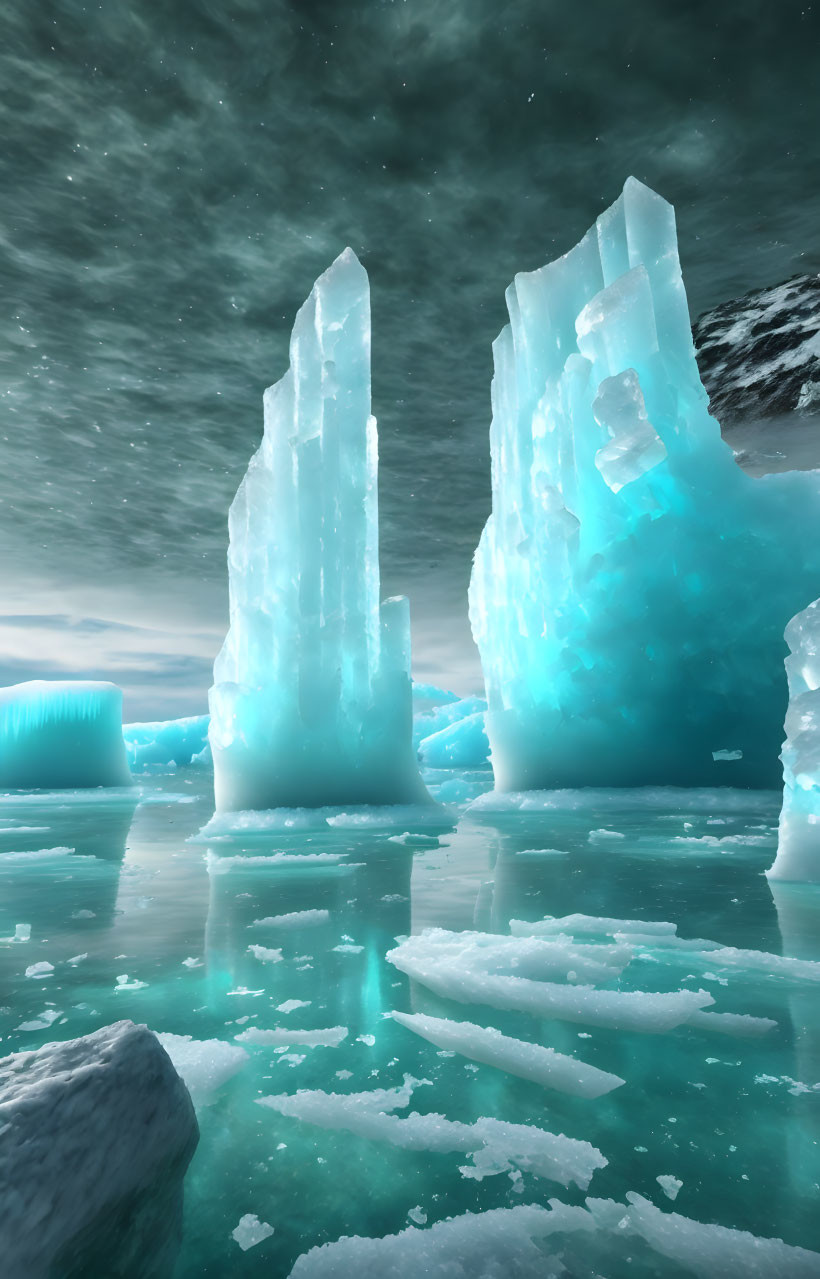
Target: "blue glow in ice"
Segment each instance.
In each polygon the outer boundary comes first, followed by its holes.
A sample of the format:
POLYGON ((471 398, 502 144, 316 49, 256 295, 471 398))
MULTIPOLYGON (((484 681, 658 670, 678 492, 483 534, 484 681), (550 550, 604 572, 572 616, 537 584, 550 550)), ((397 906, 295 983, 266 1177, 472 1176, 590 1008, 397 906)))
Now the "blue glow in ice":
POLYGON ((782 638, 785 622, 819 593, 820 541, 811 534, 820 515, 820 472, 784 473, 753 480, 739 469, 709 410, 696 365, 671 205, 632 178, 620 197, 570 253, 540 270, 518 275, 506 294, 510 320, 494 344, 493 420, 491 430, 493 508, 477 550, 470 590, 470 616, 484 671, 489 707, 486 722, 498 790, 625 785, 773 786, 779 783, 778 757, 786 699, 782 638))
POLYGON ((122 732, 131 769, 135 772, 158 773, 168 773, 185 766, 208 767, 211 763, 211 754, 208 739, 209 716, 204 715, 165 721, 133 723, 123 726, 122 732))
POLYGON ((820 600, 815 600, 810 606, 791 620, 785 632, 790 651, 786 664, 790 697, 785 721, 786 737, 782 752, 784 791, 776 860, 768 872, 769 879, 820 882, 820 600))
POLYGON ((126 786, 131 782, 122 735, 122 692, 116 685, 105 682, 75 681, 32 681, 0 689, 0 787, 11 789, 64 789, 126 786))
POLYGON ((404 597, 379 602, 376 420, 370 415, 370 306, 368 277, 352 250, 346 249, 317 281, 296 319, 290 343, 290 369, 264 396, 265 432, 231 508, 229 561, 231 625, 223 648, 216 661, 210 703, 217 811, 233 811, 326 805, 418 803, 429 799, 421 781, 411 742, 412 714, 409 609, 404 597))

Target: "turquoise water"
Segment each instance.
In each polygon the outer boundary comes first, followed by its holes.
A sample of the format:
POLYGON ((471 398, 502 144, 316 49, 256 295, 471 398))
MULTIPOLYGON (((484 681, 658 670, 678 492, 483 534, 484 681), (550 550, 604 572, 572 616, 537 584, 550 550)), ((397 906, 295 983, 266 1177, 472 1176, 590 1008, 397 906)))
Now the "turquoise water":
MULTIPOLYGON (((186 1179, 185 1231, 175 1276, 286 1276, 300 1253, 344 1235, 380 1236, 398 1232, 425 1213, 428 1225, 462 1212, 559 1200, 582 1205, 585 1194, 524 1173, 467 1179, 458 1171, 466 1156, 407 1150, 288 1118, 254 1103, 262 1096, 312 1089, 343 1093, 398 1086, 406 1073, 433 1084, 417 1088, 409 1108, 469 1123, 487 1115, 591 1141, 609 1161, 593 1178, 589 1194, 618 1199, 635 1190, 664 1209, 819 1250, 817 1139, 820 1066, 820 1017, 815 982, 709 963, 709 955, 635 958, 620 980, 625 990, 709 989, 714 1010, 773 1018, 779 1026, 764 1038, 738 1038, 686 1026, 657 1036, 554 1021, 436 997, 384 961, 396 938, 430 927, 508 933, 510 921, 576 913, 676 922, 679 936, 707 938, 732 946, 820 960, 820 893, 806 886, 771 889, 763 873, 774 857, 778 798, 767 793, 712 792, 693 808, 691 797, 596 796, 572 811, 454 813, 458 821, 400 844, 388 836, 406 832, 337 827, 189 843, 211 815, 210 778, 184 770, 174 777, 141 779, 138 801, 121 793, 0 798, 0 937, 9 938, 19 923, 31 924, 31 941, 0 945, 0 1032, 6 1053, 80 1035, 124 1016, 161 1031, 229 1042, 248 1027, 348 1028, 338 1047, 246 1045, 248 1061, 198 1107, 201 1141, 186 1179), (621 1076, 627 1083, 595 1101, 572 1097, 439 1050, 384 1015, 394 1009, 496 1026, 507 1035, 549 1046, 621 1076), (248 1212, 274 1227, 274 1235, 243 1253, 230 1234, 248 1212), (286 929, 252 923, 263 917, 317 909, 329 911, 329 920, 286 929), (273 863, 270 853, 341 853, 336 863, 273 863), (672 1206, 655 1179, 670 1173, 684 1183, 672 1206), (247 950, 252 943, 283 951, 279 962, 265 962, 247 950), (49 977, 25 977, 26 968, 43 960, 55 966, 49 977), (24 858, 21 853, 63 847, 75 852, 24 858), (625 838, 588 836, 605 827, 625 838)), ((633 1261, 610 1255, 605 1275, 690 1273, 651 1253, 632 1250, 633 1261)))

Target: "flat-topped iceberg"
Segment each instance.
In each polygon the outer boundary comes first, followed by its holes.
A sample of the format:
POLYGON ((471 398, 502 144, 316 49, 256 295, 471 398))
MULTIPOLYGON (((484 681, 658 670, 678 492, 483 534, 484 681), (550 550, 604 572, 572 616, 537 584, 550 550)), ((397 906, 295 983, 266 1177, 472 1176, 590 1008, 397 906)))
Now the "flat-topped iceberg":
POLYGON ((0 688, 0 789, 73 789, 128 786, 131 781, 122 734, 122 691, 113 683, 88 681, 36 681, 0 688))
POLYGON ((790 652, 786 665, 790 697, 785 722, 786 738, 782 752, 784 791, 776 860, 768 872, 768 878, 820 882, 820 599, 816 601, 790 621, 785 633, 790 652))
POLYGON ((511 320, 493 345, 492 510, 477 551, 470 590, 470 616, 484 671, 489 707, 486 719, 497 789, 504 791, 581 786, 775 786, 786 693, 782 670, 784 625, 818 593, 820 542, 809 534, 820 516, 820 472, 794 472, 753 479, 739 469, 712 416, 697 369, 671 205, 632 178, 620 197, 570 253, 542 269, 518 275, 506 295, 511 320))
POLYGON ((231 506, 229 525, 230 630, 215 664, 210 700, 216 808, 225 811, 330 805, 415 803, 429 799, 420 778, 412 745, 409 610, 405 597, 379 602, 376 420, 370 415, 370 309, 368 276, 351 249, 346 249, 319 279, 297 316, 290 342, 290 369, 264 396, 265 435, 231 506))

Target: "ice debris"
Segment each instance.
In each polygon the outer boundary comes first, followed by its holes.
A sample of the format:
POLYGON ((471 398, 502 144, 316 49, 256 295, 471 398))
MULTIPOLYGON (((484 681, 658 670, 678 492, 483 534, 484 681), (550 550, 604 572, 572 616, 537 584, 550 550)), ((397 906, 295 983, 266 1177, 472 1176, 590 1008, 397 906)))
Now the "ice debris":
POLYGON ((820 515, 820 472, 790 472, 753 479, 739 468, 713 417, 698 372, 678 254, 673 208, 632 177, 620 196, 574 249, 543 269, 518 274, 506 294, 510 320, 493 346, 492 511, 476 552, 470 591, 470 616, 484 671, 489 708, 485 719, 498 791, 570 786, 703 785, 771 786, 779 781, 777 760, 785 702, 781 653, 784 624, 815 595, 820 573, 820 543, 804 536, 820 515), (715 761, 712 752, 728 743, 742 758, 715 761))
POLYGON ((263 1222, 254 1214, 245 1214, 240 1220, 237 1226, 232 1232, 232 1237, 238 1244, 242 1250, 246 1251, 262 1242, 274 1234, 274 1228, 267 1223, 263 1222))
POLYGON ((480 1118, 472 1124, 450 1121, 442 1115, 413 1113, 400 1117, 391 1112, 407 1107, 418 1081, 406 1075, 403 1087, 342 1095, 302 1089, 294 1095, 267 1096, 258 1103, 279 1113, 326 1129, 341 1129, 367 1139, 384 1142, 408 1150, 467 1154, 472 1162, 460 1170, 465 1177, 478 1181, 516 1169, 567 1186, 573 1183, 586 1190, 595 1171, 608 1165, 602 1153, 588 1142, 554 1134, 532 1125, 509 1123, 493 1118, 480 1118))
POLYGON ((248 1059, 248 1053, 240 1047, 216 1039, 198 1040, 189 1035, 180 1035, 159 1031, 156 1037, 169 1056, 177 1072, 185 1084, 196 1108, 209 1103, 216 1091, 244 1066, 248 1059))
POLYGON ((265 434, 231 507, 229 523, 230 630, 214 667, 209 735, 213 754, 217 811, 267 810, 282 807, 423 802, 428 797, 420 778, 412 745, 409 609, 405 597, 379 602, 376 421, 370 414, 370 300, 367 274, 349 247, 317 281, 297 316, 290 341, 290 368, 264 395, 265 434))
POLYGON ((455 1051, 472 1060, 499 1068, 507 1073, 574 1096, 596 1098, 624 1084, 622 1078, 572 1057, 542 1046, 504 1035, 494 1027, 485 1028, 474 1024, 420 1014, 410 1014, 393 1011, 392 1016, 398 1023, 443 1049, 455 1051))
POLYGON ((37 680, 0 689, 0 787, 7 789, 72 789, 128 786, 131 782, 121 730, 122 718, 122 692, 115 684, 105 682, 37 680))

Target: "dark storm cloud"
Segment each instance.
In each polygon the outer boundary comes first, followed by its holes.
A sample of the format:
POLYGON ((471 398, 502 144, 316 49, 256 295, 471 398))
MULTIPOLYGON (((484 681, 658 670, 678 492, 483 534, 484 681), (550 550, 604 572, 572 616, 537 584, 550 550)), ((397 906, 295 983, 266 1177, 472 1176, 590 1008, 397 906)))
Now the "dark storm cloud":
POLYGON ((818 265, 816 78, 817 23, 811 7, 743 3, 631 4, 423 0, 343 4, 245 0, 164 6, 143 0, 94 8, 68 3, 20 3, 5 9, 0 110, 0 359, 0 535, 20 611, 76 614, 89 581, 108 593, 102 619, 175 614, 214 640, 224 624, 226 509, 261 433, 261 390, 284 373, 292 318, 319 273, 349 243, 370 271, 373 312, 373 407, 380 429, 383 578, 386 592, 410 592, 427 670, 457 656, 446 618, 462 616, 470 558, 488 508, 489 345, 505 321, 503 291, 517 270, 531 269, 571 247, 632 172, 675 202, 692 311, 818 265))

